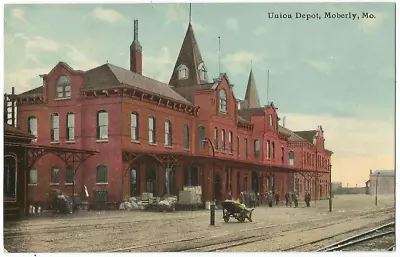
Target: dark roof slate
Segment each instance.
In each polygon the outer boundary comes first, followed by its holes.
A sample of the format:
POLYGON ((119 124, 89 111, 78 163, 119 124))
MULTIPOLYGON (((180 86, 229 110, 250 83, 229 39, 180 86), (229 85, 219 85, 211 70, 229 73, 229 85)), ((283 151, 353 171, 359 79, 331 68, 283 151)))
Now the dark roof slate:
POLYGON ((195 104, 194 97, 196 93, 197 92, 201 91, 208 90, 212 89, 213 84, 207 83, 209 84, 200 84, 188 86, 176 87, 171 88, 178 93, 183 97, 193 104, 195 104))
POLYGON ((314 142, 314 138, 317 134, 318 131, 316 130, 309 130, 307 131, 294 131, 294 133, 295 133, 302 138, 312 143, 314 142))
POLYGON ((254 76, 252 71, 251 69, 249 76, 247 87, 244 100, 243 101, 243 108, 259 108, 261 107, 257 89, 256 86, 254 76))
POLYGON ((103 89, 124 86, 131 87, 147 92, 157 95, 165 97, 188 105, 192 105, 189 101, 173 90, 170 86, 166 84, 147 77, 123 68, 108 63, 105 64, 85 72, 85 83, 84 88, 87 89, 91 88, 96 89, 103 89))
POLYGON ((39 97, 43 96, 43 86, 38 86, 40 87, 37 87, 33 89, 23 92, 15 96, 19 97, 23 97, 21 98, 28 97, 39 97))

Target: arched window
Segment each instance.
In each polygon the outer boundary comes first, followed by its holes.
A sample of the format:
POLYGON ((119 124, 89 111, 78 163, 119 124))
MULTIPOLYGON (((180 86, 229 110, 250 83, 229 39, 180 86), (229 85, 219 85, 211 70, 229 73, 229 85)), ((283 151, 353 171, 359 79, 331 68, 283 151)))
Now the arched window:
POLYGON ((14 201, 17 195, 17 158, 13 155, 5 155, 4 158, 4 169, 3 188, 4 200, 7 200, 7 198, 12 198, 14 201))
POLYGON ((267 140, 266 145, 266 153, 267 159, 270 159, 271 157, 271 155, 270 142, 271 141, 267 140))
POLYGON ((247 159, 248 155, 248 140, 246 137, 244 140, 244 148, 245 156, 247 159))
POLYGON ((273 126, 273 118, 272 114, 269 114, 269 125, 272 126, 273 126))
POLYGON ((139 116, 137 112, 132 112, 131 115, 131 140, 134 141, 139 141, 139 126, 138 128, 139 122, 139 116))
POLYGON ((97 166, 96 179, 96 183, 99 184, 107 184, 108 182, 108 170, 106 165, 102 164, 97 166))
POLYGON ((207 80, 207 70, 204 64, 204 62, 203 62, 198 66, 199 76, 201 81, 206 82, 207 80))
POLYGON ((66 130, 67 137, 67 141, 74 141, 75 139, 74 128, 74 124, 75 118, 74 113, 70 112, 68 112, 67 115, 67 132, 66 130))
POLYGON ((203 125, 200 125, 198 128, 198 145, 199 149, 204 149, 204 144, 203 140, 205 139, 205 129, 203 125))
POLYGON ((233 135, 231 130, 228 135, 228 141, 229 149, 229 153, 232 153, 233 152, 232 141, 232 137, 233 135))
POLYGON ((189 140, 190 142, 189 135, 189 126, 190 125, 186 124, 184 126, 184 149, 189 149, 189 140))
POLYGON ((51 174, 50 178, 51 176, 50 183, 53 184, 59 184, 59 168, 55 166, 51 167, 51 174))
POLYGON ((218 150, 218 130, 216 127, 214 130, 214 144, 215 150, 218 150))
POLYGON ((186 79, 189 77, 189 70, 186 65, 182 64, 178 67, 177 71, 178 69, 178 78, 179 80, 186 79))
POLYGON ((227 112, 227 97, 225 89, 221 89, 219 92, 219 108, 220 112, 227 112))
POLYGON ((59 142, 59 117, 58 113, 53 113, 51 116, 51 142, 59 142))
POLYGON ((38 181, 38 170, 36 168, 32 168, 29 172, 29 177, 28 184, 31 185, 37 185, 38 181))
POLYGON ((172 146, 172 124, 170 120, 166 120, 164 124, 165 130, 165 146, 172 146))
POLYGON ((288 153, 289 165, 293 166, 294 164, 294 151, 290 150, 288 153))
POLYGON ((107 140, 108 138, 108 114, 105 110, 101 110, 97 112, 97 139, 100 140, 107 140))
POLYGON ((65 182, 66 186, 68 184, 70 185, 75 183, 75 173, 73 168, 71 167, 67 167, 66 169, 65 182))
POLYGON ((272 143, 272 149, 271 147, 272 153, 272 159, 275 159, 275 145, 273 141, 272 143))
POLYGON ((237 136, 236 149, 237 154, 236 152, 237 156, 241 155, 240 154, 240 140, 239 136, 237 136))
POLYGON ((255 158, 259 158, 260 154, 260 144, 259 140, 255 140, 254 143, 254 154, 255 158))
POLYGON ((57 81, 57 98, 66 98, 71 97, 71 90, 70 79, 68 76, 64 75, 61 75, 57 81))
POLYGON ((151 144, 156 144, 156 118, 154 116, 150 116, 148 120, 148 142, 151 144))
POLYGON ((38 134, 37 131, 37 118, 34 116, 32 116, 28 118, 28 132, 35 136, 36 138, 38 134))
POLYGON ((225 132, 225 131, 223 128, 221 132, 222 142, 222 151, 225 152, 226 150, 226 140, 225 135, 226 137, 225 132))
POLYGON ((168 183, 168 190, 166 190, 168 196, 169 195, 176 195, 178 194, 177 185, 177 172, 175 166, 174 167, 169 169, 168 174, 167 185, 168 183))

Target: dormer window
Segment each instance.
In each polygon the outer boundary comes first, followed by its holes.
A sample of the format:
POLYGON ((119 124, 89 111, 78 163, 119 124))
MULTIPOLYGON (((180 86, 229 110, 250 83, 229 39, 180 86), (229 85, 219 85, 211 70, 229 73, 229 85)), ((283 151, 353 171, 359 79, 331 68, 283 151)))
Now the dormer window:
POLYGON ((186 65, 182 64, 178 67, 177 71, 178 69, 178 78, 179 80, 186 79, 188 78, 189 74, 189 70, 186 65))
POLYGON ((227 97, 225 89, 221 89, 219 92, 219 111, 222 112, 227 112, 227 97))
POLYGON ((201 63, 200 63, 198 67, 199 75, 201 81, 207 81, 207 70, 204 64, 204 62, 203 62, 201 63))
POLYGON ((71 96, 71 90, 70 79, 68 76, 64 75, 61 75, 57 81, 57 98, 70 98, 71 96))

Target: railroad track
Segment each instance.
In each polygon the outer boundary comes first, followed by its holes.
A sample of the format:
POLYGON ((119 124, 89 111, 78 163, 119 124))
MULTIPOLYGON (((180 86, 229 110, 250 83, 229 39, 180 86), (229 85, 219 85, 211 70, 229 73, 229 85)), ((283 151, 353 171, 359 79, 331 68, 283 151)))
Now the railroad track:
POLYGON ((272 237, 271 229, 285 227, 284 231, 275 231, 275 233, 281 233, 294 230, 295 225, 298 230, 298 226, 305 227, 302 231, 310 230, 310 222, 322 221, 323 224, 314 229, 330 226, 336 224, 341 223, 345 220, 349 220, 362 217, 374 216, 378 213, 391 213, 395 209, 391 208, 384 208, 379 210, 347 213, 334 216, 329 216, 318 219, 307 219, 295 222, 275 225, 256 227, 248 229, 236 230, 235 233, 247 233, 252 232, 257 234, 253 235, 239 236, 234 236, 233 232, 229 233, 229 238, 227 239, 227 235, 210 238, 209 236, 205 236, 173 240, 166 242, 159 242, 150 244, 138 245, 130 247, 114 249, 110 252, 148 251, 159 251, 182 252, 204 251, 207 252, 217 251, 241 245, 243 245, 265 240, 272 237), (334 220, 340 221, 335 223, 329 222, 334 220), (347 214, 351 214, 349 218, 347 214))
MULTIPOLYGON (((317 252, 326 252, 341 251, 364 243, 370 241, 390 235, 395 235, 395 221, 390 223, 386 224, 373 229, 345 239, 317 250, 317 252)), ((394 245, 387 249, 389 251, 394 248, 394 245)))

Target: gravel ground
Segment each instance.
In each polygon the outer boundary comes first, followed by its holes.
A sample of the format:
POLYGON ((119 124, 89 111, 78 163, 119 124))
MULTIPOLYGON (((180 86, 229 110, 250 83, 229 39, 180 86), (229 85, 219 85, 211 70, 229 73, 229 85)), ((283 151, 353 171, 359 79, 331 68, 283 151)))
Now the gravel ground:
MULTIPOLYGON (((319 238, 354 231, 373 226, 379 223, 394 217, 394 210, 378 215, 364 216, 370 212, 394 206, 394 196, 380 196, 378 206, 374 206, 374 198, 366 195, 344 195, 333 198, 333 212, 328 213, 328 200, 312 202, 310 208, 306 208, 303 201, 298 208, 288 208, 281 206, 270 208, 262 206, 257 208, 253 213, 253 222, 239 223, 234 220, 227 223, 223 223, 221 210, 216 211, 216 227, 209 226, 209 211, 178 212, 172 213, 156 213, 136 211, 132 212, 116 211, 79 213, 69 216, 47 218, 43 217, 33 218, 18 222, 6 223, 4 227, 5 248, 10 252, 81 252, 100 251, 107 252, 115 250, 126 251, 164 251, 179 250, 180 247, 206 244, 210 239, 216 242, 252 235, 254 236, 267 235, 271 238, 256 242, 226 249, 223 251, 280 251, 301 244, 314 241, 319 238), (286 223, 298 223, 290 226, 286 223), (149 244, 156 244, 150 248, 149 244)), ((305 247, 297 250, 310 250, 305 247)))

